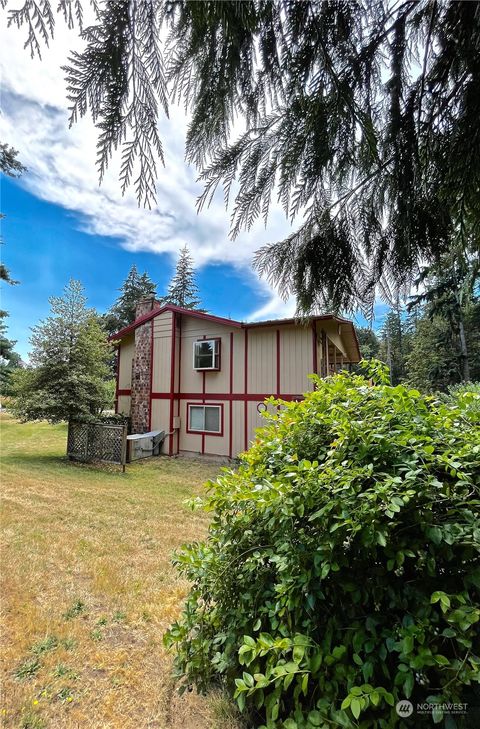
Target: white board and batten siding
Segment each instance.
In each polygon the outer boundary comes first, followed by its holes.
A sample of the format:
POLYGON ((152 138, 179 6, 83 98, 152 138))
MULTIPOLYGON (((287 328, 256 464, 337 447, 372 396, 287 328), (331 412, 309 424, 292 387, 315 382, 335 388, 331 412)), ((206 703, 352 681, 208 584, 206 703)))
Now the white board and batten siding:
POLYGON ((230 380, 231 364, 235 367, 235 362, 231 362, 232 355, 230 346, 231 340, 236 334, 232 328, 215 322, 182 315, 181 325, 179 361, 178 366, 180 386, 177 406, 180 417, 180 438, 179 449, 184 452, 210 454, 228 457, 230 452, 230 411, 231 405, 230 394, 230 380), (214 404, 220 406, 221 433, 213 435, 188 432, 188 407, 189 405, 214 404), (194 369, 194 343, 205 339, 216 339, 220 341, 220 369, 216 371, 198 371, 194 369))

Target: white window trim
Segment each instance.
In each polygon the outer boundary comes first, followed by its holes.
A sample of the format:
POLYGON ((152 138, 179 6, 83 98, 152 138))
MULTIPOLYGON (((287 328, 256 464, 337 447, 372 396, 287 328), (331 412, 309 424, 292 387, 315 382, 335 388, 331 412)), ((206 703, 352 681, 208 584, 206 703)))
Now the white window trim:
MULTIPOLYGON (((220 340, 216 338, 210 339, 198 340, 193 343, 193 369, 197 371, 218 371, 220 367, 215 367, 215 359, 216 357, 220 358, 220 340), (197 345, 204 344, 206 343, 213 343, 213 366, 209 367, 196 367, 195 363, 196 355, 196 349, 197 345)), ((220 359, 219 362, 220 365, 220 359)))
POLYGON ((189 403, 187 407, 187 432, 198 433, 209 433, 219 435, 222 433, 222 406, 219 404, 215 404, 189 403), (206 430, 206 424, 205 409, 208 408, 216 408, 218 412, 218 430, 206 430), (191 408, 203 408, 204 411, 203 422, 204 427, 202 429, 198 429, 192 428, 191 423, 191 408))

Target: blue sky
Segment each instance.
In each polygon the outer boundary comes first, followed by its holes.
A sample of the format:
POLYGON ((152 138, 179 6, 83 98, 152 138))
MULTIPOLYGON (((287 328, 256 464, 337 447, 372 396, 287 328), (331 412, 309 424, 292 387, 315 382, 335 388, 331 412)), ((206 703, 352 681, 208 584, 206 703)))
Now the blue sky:
MULTIPOLYGON (((230 210, 226 211, 220 190, 209 207, 197 215, 196 201, 203 188, 197 180, 198 172, 184 161, 185 137, 189 121, 182 109, 172 106, 169 119, 160 118, 159 129, 165 152, 165 167, 159 167, 156 206, 151 210, 140 209, 131 189, 122 197, 118 180, 119 160, 114 157, 100 188, 95 163, 97 129, 88 117, 69 128, 65 85, 61 68, 71 50, 77 49, 81 43, 77 33, 58 26, 54 40, 43 54, 42 61, 32 59, 23 47, 24 33, 4 27, 6 13, 0 15, 0 70, 2 81, 0 140, 16 148, 27 171, 19 180, 2 177, 0 210, 7 215, 2 225, 4 261, 21 284, 15 287, 2 286, 2 307, 10 312, 9 337, 18 340, 17 351, 25 358, 29 348, 29 329, 49 313, 48 297, 59 294, 70 277, 82 280, 90 305, 102 312, 110 308, 133 262, 141 272, 146 270, 162 292, 171 277, 179 251, 185 243, 189 246, 198 272, 198 281, 204 306, 213 313, 245 320, 258 320, 293 316, 296 307, 294 298, 283 301, 273 289, 251 269, 253 253, 263 245, 283 239, 293 230, 279 205, 273 200, 267 226, 258 221, 233 242, 229 238, 230 210)), ((376 327, 380 322, 386 307, 378 304, 376 327)))
MULTIPOLYGON (((3 258, 13 277, 21 282, 16 286, 3 286, 1 306, 9 311, 9 337, 17 340, 17 350, 25 360, 29 350, 30 328, 49 313, 48 297, 61 294, 63 287, 70 278, 79 279, 84 285, 89 304, 100 312, 106 311, 117 297, 119 288, 133 263, 142 271, 146 270, 157 285, 159 295, 166 289, 174 268, 174 258, 171 254, 126 250, 121 238, 85 233, 83 217, 58 205, 44 201, 25 189, 21 180, 14 180, 1 176, 1 208, 6 217, 2 222, 3 258)), ((259 310, 270 300, 268 292, 258 286, 256 279, 248 270, 220 263, 211 263, 201 266, 196 275, 204 307, 216 314, 242 320, 251 318, 252 312, 259 310)), ((381 316, 384 307, 380 305, 377 312, 381 316)), ((237 245, 228 241, 229 246, 237 245)))
MULTIPOLYGON (((82 217, 57 205, 43 201, 23 188, 20 181, 2 177, 1 188, 1 208, 6 217, 2 222, 3 258, 13 277, 21 282, 16 286, 3 286, 2 306, 9 311, 9 336, 18 341, 16 349, 25 358, 29 349, 30 328, 49 313, 48 297, 60 294, 69 277, 78 279, 84 284, 89 305, 102 312, 107 310, 118 295, 118 290, 134 262, 142 273, 145 269, 157 284, 160 295, 165 289, 174 270, 174 258, 169 254, 125 250, 119 238, 94 235, 82 231, 82 217)), ((205 265, 196 273, 204 307, 220 315, 241 319, 246 318, 268 300, 268 295, 256 286, 254 277, 234 267, 218 263, 205 265)))

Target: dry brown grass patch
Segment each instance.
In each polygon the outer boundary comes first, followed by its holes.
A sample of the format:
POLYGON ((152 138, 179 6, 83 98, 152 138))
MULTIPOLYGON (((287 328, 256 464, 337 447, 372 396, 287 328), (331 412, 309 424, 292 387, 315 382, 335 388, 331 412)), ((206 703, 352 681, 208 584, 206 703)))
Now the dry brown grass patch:
POLYGON ((2 535, 1 572, 2 726, 35 729, 53 728, 190 729, 234 729, 235 713, 227 703, 219 711, 219 696, 206 699, 189 693, 176 697, 171 677, 171 658, 162 646, 162 633, 178 613, 188 587, 177 575, 170 563, 172 550, 183 542, 201 538, 206 528, 205 517, 186 508, 184 500, 201 492, 202 483, 219 472, 216 464, 180 459, 153 459, 128 466, 125 476, 117 469, 74 465, 64 459, 65 427, 43 424, 21 424, 2 416, 2 535))

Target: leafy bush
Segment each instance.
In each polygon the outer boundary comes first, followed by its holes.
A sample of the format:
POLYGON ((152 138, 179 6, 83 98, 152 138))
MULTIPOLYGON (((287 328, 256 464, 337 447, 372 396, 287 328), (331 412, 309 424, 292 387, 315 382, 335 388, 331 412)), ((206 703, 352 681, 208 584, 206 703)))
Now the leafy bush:
POLYGON ((77 422, 89 423, 96 424, 104 424, 121 425, 125 424, 130 427, 130 418, 122 413, 112 413, 106 414, 102 413, 97 415, 83 415, 78 418, 76 418, 77 422))
POLYGON ((480 382, 467 382, 461 384, 453 385, 448 388, 448 394, 443 395, 444 401, 453 403, 459 407, 462 411, 466 412, 468 419, 480 425, 480 382))
MULTIPOLYGON (((457 406, 424 397, 418 391, 386 385, 384 367, 376 362, 367 374, 381 383, 373 386, 367 377, 343 374, 315 380, 316 390, 299 403, 270 401, 282 406, 260 433, 237 471, 225 469, 219 480, 211 483, 203 506, 214 513, 207 540, 184 547, 174 558, 182 574, 193 583, 181 619, 168 630, 165 643, 176 648, 176 672, 203 691, 220 680, 234 693, 240 707, 250 709, 251 724, 285 729, 344 726, 376 727, 413 726, 398 718, 396 701, 463 702, 471 700, 480 679, 479 639, 480 533, 478 518, 480 499, 480 432, 457 406)), ((415 727, 431 726, 432 715, 415 715, 415 727)), ((436 708, 433 721, 442 721, 442 709, 436 708)))

